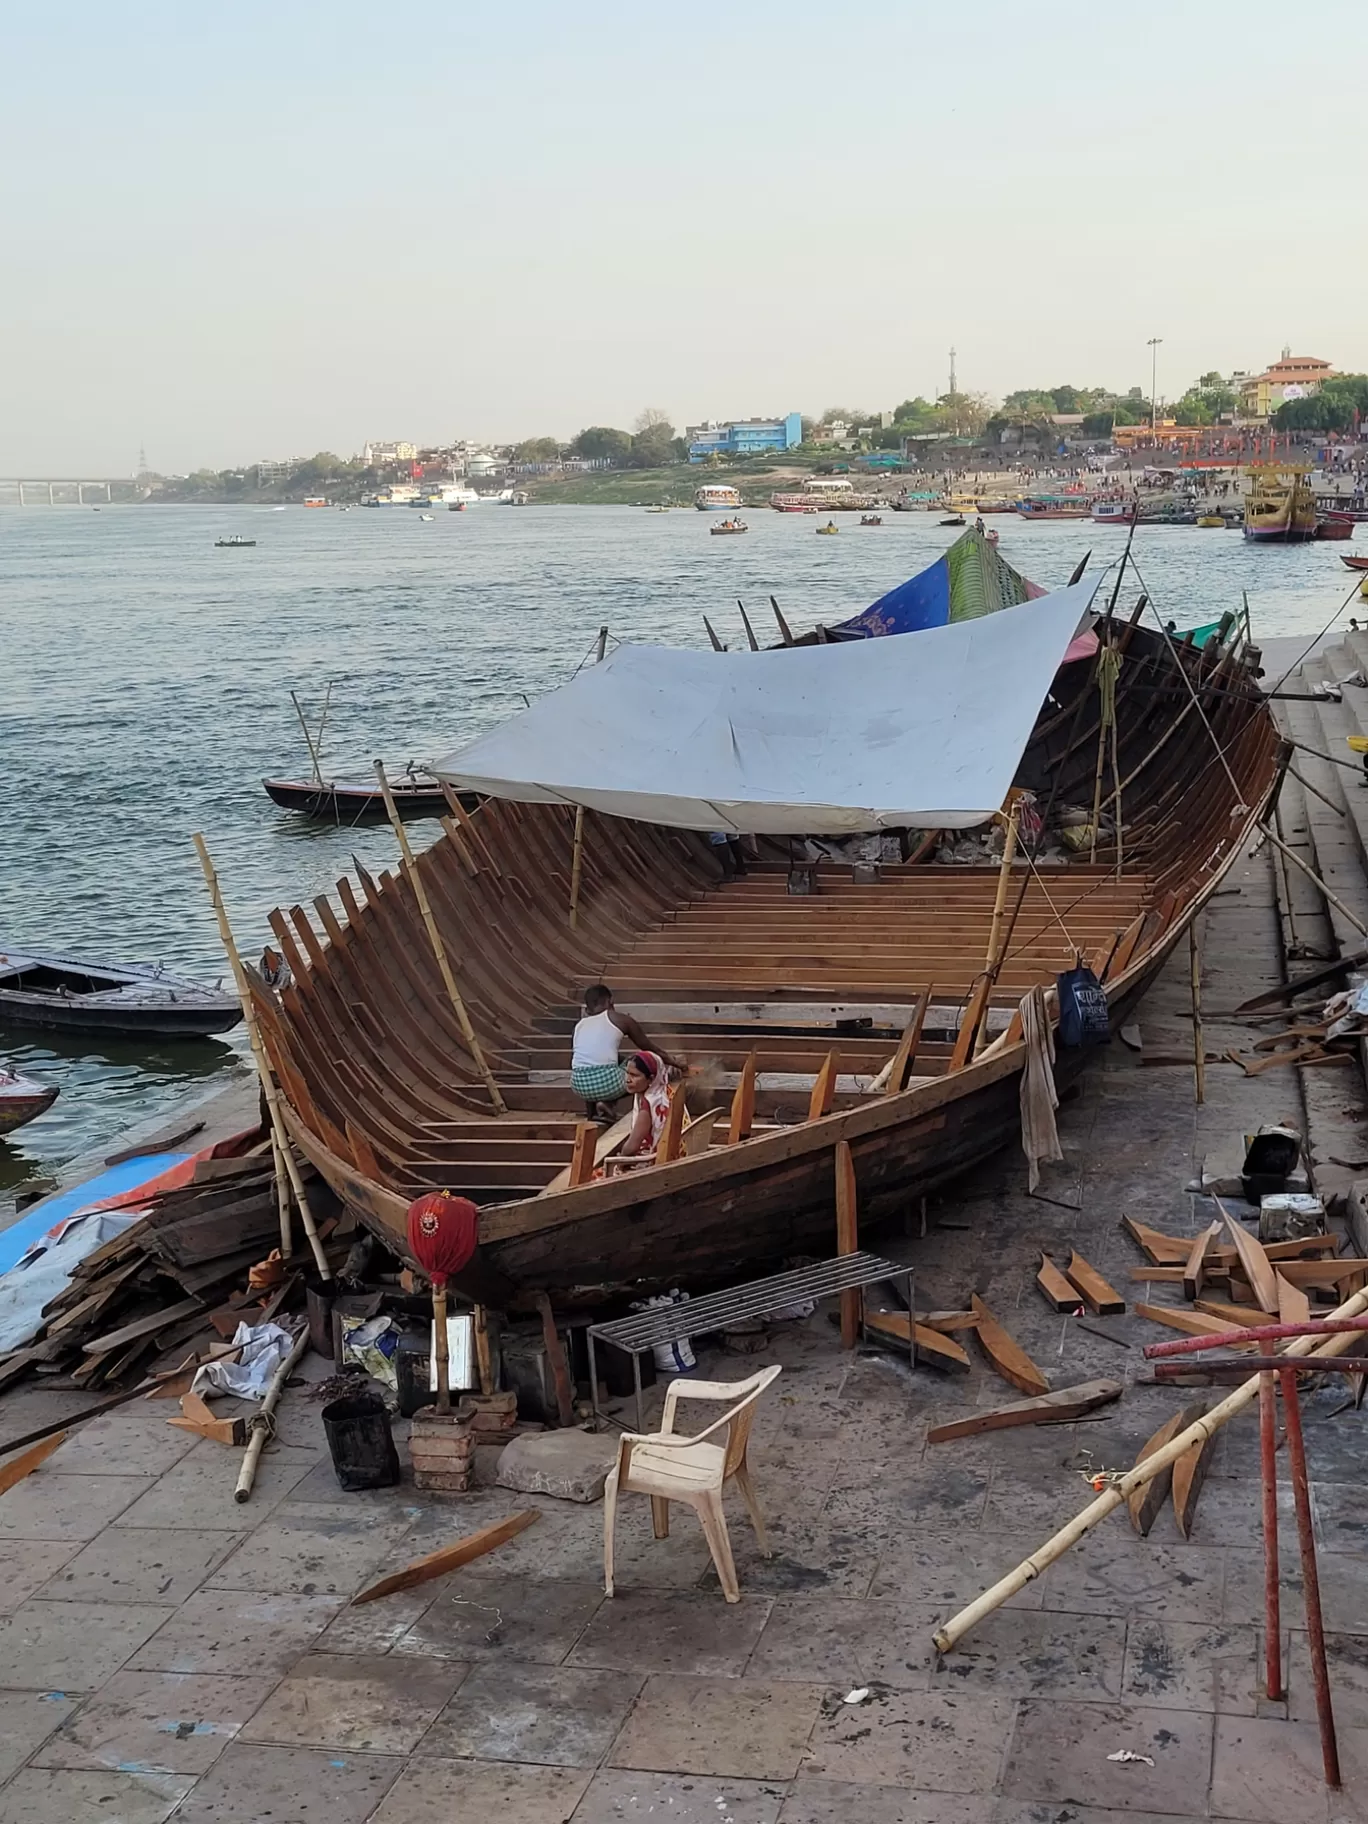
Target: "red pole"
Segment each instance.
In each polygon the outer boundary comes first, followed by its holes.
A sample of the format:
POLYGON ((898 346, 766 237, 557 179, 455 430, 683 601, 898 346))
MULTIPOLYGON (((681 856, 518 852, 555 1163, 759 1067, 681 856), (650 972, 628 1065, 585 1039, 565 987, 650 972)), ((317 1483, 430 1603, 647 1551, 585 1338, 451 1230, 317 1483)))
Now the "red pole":
POLYGON ((1145 1359, 1151 1359, 1197 1352, 1247 1342, 1275 1341, 1309 1335, 1318 1336, 1349 1332, 1368 1331, 1368 1314, 1351 1318, 1329 1318, 1298 1323, 1275 1323, 1225 1331, 1219 1334, 1192 1336, 1147 1345, 1144 1350, 1145 1359))
POLYGON ((1262 1511, 1265 1581, 1265 1693, 1270 1700, 1281 1701, 1284 1695, 1281 1672, 1280 1587, 1277 1510, 1275 1409, 1273 1375, 1264 1372, 1260 1377, 1259 1397, 1262 1480, 1262 1511))
POLYGON ((1341 1787, 1336 1735, 1327 1668, 1316 1555, 1296 1372, 1292 1369, 1280 1370, 1285 1424, 1303 1571, 1303 1592, 1326 1785, 1334 1789, 1341 1787))

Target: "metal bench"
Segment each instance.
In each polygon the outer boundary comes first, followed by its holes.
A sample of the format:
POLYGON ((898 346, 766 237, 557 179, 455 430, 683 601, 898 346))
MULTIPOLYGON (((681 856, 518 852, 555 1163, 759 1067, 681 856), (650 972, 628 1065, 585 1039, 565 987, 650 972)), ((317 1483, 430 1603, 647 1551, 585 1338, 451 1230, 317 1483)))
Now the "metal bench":
MULTIPOLYGON (((883 1280, 905 1280, 908 1310, 912 1310, 913 1268, 861 1250, 725 1290, 632 1314, 623 1318, 588 1326, 587 1335, 592 1402, 595 1419, 599 1417, 595 1342, 606 1342, 632 1355, 638 1432, 644 1429, 643 1396, 639 1356, 647 1350, 685 1338, 723 1330, 739 1322, 770 1316, 790 1305, 817 1300, 845 1291, 860 1289, 883 1280)), ((909 1354, 915 1365, 912 1325, 909 1320, 909 1354)))

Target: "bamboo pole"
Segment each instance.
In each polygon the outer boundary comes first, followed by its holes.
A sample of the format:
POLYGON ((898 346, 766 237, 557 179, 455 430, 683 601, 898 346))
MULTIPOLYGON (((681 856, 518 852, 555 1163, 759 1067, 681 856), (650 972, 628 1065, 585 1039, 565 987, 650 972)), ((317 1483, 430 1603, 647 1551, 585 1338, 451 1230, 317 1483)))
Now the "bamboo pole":
MULTIPOLYGON (((1148 1483, 1195 1444, 1208 1440, 1231 1418, 1258 1397, 1260 1377, 1256 1374, 1159 1450, 1139 1462, 1120 1481, 1102 1493, 1038 1549, 939 1628, 932 1637, 939 1653, 949 1652, 962 1637, 1035 1578, 1108 1515, 1124 1504, 1131 1493, 1148 1483)), ((1359 1331, 1329 1336, 1318 1350, 1311 1347, 1316 1339, 1308 1335, 1291 1343, 1285 1354, 1301 1356, 1333 1356, 1345 1353, 1359 1331)), ((1368 1313, 1368 1288, 1354 1295, 1329 1315, 1338 1320, 1368 1313)))
MULTIPOLYGON (((989 996, 1001 965, 999 953, 1002 947, 1002 924, 1010 878, 1019 833, 1020 801, 1013 795, 1006 817, 1003 855, 998 878, 984 969, 989 985, 989 996)), ((984 1014, 975 1038, 973 1056, 977 1056, 986 1046, 988 1038, 987 1001, 985 1001, 984 1014)))
MULTIPOLYGON (((574 824, 569 910, 569 924, 571 929, 577 929, 582 870, 585 812, 583 805, 577 807, 574 824)), ((595 664, 601 663, 605 657, 608 628, 605 624, 600 628, 595 653, 595 664)))
POLYGON ((437 964, 464 1038, 488 1090, 497 1113, 507 1113, 506 1105, 473 1027, 454 975, 426 893, 426 889, 390 788, 382 760, 375 759, 374 766, 388 814, 400 848, 407 876, 412 886, 437 964))
POLYGON ((293 1239, 288 1196, 288 1178, 278 1139, 272 1125, 271 1142, 280 1232, 280 1245, 282 1258, 289 1259, 293 1253, 293 1239))
POLYGON ((245 1503, 250 1497, 259 1460, 266 1443, 274 1433, 273 1414, 289 1376, 301 1358, 309 1341, 309 1332, 306 1324, 302 1329, 289 1355, 278 1367, 267 1388, 258 1411, 249 1421, 251 1435, 248 1441, 234 1491, 235 1503, 245 1503))
POLYGON ((320 1277, 328 1282, 332 1275, 288 1137, 280 1107, 279 1094, 261 1034, 247 976, 226 913, 218 878, 201 832, 192 836, 217 918, 221 939, 232 969, 262 1089, 266 1099, 278 1161, 283 1161, 320 1277))
POLYGON ((434 1356, 436 1371, 436 1410, 441 1413, 449 1413, 451 1409, 449 1359, 448 1316, 446 1284, 444 1278, 441 1285, 432 1284, 432 1299, 434 1330, 434 1356))
POLYGON ((1364 937, 1368 939, 1368 928, 1334 893, 1294 849, 1289 846, 1264 823, 1260 823, 1257 828, 1314 883, 1329 903, 1364 937))
POLYGON ((1261 1459, 1261 1504, 1265 1586, 1265 1694, 1271 1701, 1282 1701, 1284 1697, 1281 1668, 1280 1584, 1276 1471, 1276 1423, 1274 1382, 1272 1373, 1261 1373, 1259 1394, 1261 1459))
POLYGON ((307 745, 314 771, 315 782, 321 787, 323 783, 320 752, 316 747, 296 692, 292 688, 290 695, 307 745))
POLYGON ((1199 1107, 1205 1102, 1205 1043, 1201 1001, 1201 951, 1196 932, 1196 917, 1189 923, 1190 983, 1194 1057, 1195 1101, 1199 1107))
POLYGON ((1285 1429, 1303 1575, 1303 1597, 1322 1752, 1325 1784, 1332 1789, 1339 1789, 1342 1784, 1328 1673, 1317 1560, 1296 1371, 1281 1367, 1279 1375, 1283 1404, 1285 1429))

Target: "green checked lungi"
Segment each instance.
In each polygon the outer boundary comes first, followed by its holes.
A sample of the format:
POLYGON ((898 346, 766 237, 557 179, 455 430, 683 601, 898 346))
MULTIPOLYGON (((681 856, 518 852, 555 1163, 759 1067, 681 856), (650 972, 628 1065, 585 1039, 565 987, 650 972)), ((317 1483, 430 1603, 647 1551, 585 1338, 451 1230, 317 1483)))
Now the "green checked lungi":
POLYGON ((573 1069, 571 1075, 571 1088, 576 1095, 587 1101, 613 1101, 624 1095, 626 1089, 624 1068, 620 1064, 577 1067, 573 1069))

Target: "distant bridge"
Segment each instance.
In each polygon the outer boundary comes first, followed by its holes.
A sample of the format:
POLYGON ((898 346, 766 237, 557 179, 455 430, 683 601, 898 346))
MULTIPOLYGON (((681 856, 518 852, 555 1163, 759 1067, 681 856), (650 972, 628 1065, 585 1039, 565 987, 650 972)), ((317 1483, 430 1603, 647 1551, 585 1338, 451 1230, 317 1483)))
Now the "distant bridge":
POLYGON ((127 501, 143 498, 146 490, 135 478, 89 479, 65 478, 50 479, 10 478, 0 477, 0 505, 88 505, 87 494, 111 504, 117 498, 127 501))

